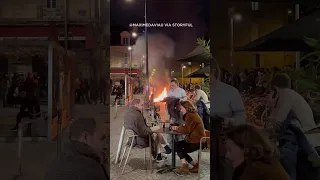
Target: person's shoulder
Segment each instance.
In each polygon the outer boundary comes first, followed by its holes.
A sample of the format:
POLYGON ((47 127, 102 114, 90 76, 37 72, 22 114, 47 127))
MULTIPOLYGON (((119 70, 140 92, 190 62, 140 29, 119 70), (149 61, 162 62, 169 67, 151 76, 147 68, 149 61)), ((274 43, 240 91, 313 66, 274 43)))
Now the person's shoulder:
POLYGON ((188 119, 194 119, 192 120, 200 119, 201 121, 200 115, 199 117, 198 113, 187 113, 185 118, 188 119))
POLYGON ((274 179, 285 180, 289 180, 289 177, 281 165, 278 161, 275 161, 268 163, 263 162, 259 161, 255 161, 257 162, 253 162, 245 168, 243 175, 243 179, 245 177, 254 177, 259 178, 267 176, 268 177, 270 177, 266 179, 274 179))
POLYGON ((178 86, 178 90, 184 92, 186 91, 182 88, 180 87, 179 87, 178 86))
POLYGON ((239 93, 238 89, 237 89, 234 87, 226 83, 222 82, 220 82, 222 87, 223 87, 224 90, 232 93, 239 93))

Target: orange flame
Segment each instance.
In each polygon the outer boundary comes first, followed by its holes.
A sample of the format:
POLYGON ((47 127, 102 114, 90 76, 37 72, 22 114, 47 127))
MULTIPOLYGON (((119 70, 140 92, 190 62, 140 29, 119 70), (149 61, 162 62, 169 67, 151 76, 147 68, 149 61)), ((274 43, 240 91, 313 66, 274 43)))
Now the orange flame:
POLYGON ((154 102, 159 102, 163 100, 168 96, 167 90, 165 87, 163 91, 156 99, 155 97, 154 102))

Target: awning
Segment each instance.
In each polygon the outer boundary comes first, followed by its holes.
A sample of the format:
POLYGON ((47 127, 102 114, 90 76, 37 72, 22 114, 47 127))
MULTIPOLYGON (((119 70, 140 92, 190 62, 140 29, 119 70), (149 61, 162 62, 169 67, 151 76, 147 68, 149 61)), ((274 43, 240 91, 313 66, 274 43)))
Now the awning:
POLYGON ((311 51, 312 49, 305 43, 304 38, 309 38, 320 39, 320 10, 308 16, 302 18, 298 20, 293 23, 280 28, 258 39, 251 42, 244 46, 239 48, 235 48, 235 51, 311 51))
POLYGON ((199 46, 198 45, 195 49, 188 54, 182 58, 177 61, 183 62, 187 62, 200 63, 198 64, 204 63, 208 63, 209 61, 210 60, 206 58, 204 54, 205 53, 203 47, 199 46))
MULTIPOLYGON (((125 75, 126 73, 130 74, 130 70, 125 68, 110 68, 110 74, 113 75, 125 75)), ((136 69, 132 69, 131 71, 132 75, 139 75, 141 73, 140 70, 136 69)))
POLYGON ((188 78, 206 78, 209 76, 205 75, 210 73, 210 66, 206 66, 206 67, 200 69, 192 73, 185 77, 188 78))

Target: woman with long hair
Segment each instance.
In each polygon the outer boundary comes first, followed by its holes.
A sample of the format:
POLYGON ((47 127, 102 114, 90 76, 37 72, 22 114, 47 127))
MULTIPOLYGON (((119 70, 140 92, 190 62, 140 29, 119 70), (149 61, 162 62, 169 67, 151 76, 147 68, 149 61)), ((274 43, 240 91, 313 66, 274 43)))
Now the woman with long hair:
POLYGON ((272 144, 270 140, 265 136, 257 129, 251 126, 247 125, 240 125, 231 130, 227 134, 227 138, 226 147, 227 149, 226 158, 230 160, 232 164, 235 169, 232 180, 290 180, 290 177, 281 165, 279 159, 279 153, 276 146, 272 144))
POLYGON ((173 125, 172 130, 186 135, 184 140, 179 141, 175 143, 175 148, 178 155, 181 160, 182 165, 181 168, 176 169, 175 172, 179 174, 188 174, 189 172, 194 173, 198 173, 198 163, 197 163, 187 154, 198 150, 200 148, 200 144, 201 138, 205 136, 205 131, 203 122, 197 112, 197 110, 195 106, 189 101, 182 101, 179 108, 183 115, 183 119, 185 123, 184 126, 174 126, 173 125), (193 167, 189 170, 188 163, 192 165, 193 167))

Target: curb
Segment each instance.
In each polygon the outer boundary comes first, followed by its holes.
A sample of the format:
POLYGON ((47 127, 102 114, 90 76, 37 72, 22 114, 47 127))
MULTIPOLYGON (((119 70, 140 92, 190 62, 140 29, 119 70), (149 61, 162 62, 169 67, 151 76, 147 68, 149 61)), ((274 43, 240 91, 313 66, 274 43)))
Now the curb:
MULTIPOLYGON (((28 142, 32 143, 43 142, 48 142, 48 138, 46 137, 23 137, 22 140, 22 142, 28 142)), ((0 143, 16 143, 18 142, 18 138, 16 137, 0 137, 0 143)))

